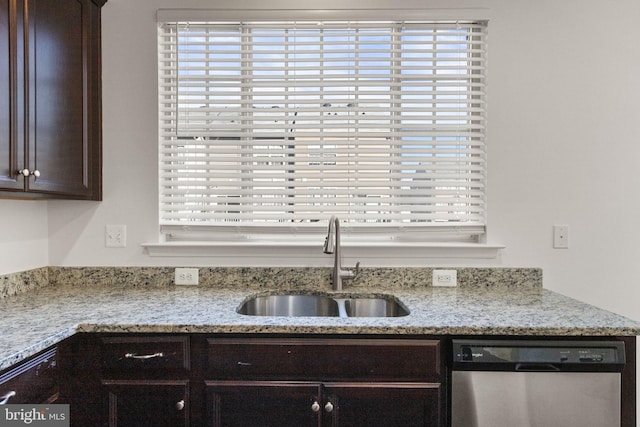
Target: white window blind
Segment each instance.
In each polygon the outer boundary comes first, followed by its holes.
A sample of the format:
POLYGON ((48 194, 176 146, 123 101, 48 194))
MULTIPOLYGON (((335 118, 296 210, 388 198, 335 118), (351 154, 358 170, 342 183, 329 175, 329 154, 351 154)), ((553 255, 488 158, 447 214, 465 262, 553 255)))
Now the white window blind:
POLYGON ((197 229, 201 226, 231 226, 305 227, 338 215, 347 226, 377 226, 406 231, 415 228, 461 230, 476 235, 485 232, 485 95, 486 29, 485 23, 353 22, 163 22, 159 26, 160 222, 164 230, 197 229))

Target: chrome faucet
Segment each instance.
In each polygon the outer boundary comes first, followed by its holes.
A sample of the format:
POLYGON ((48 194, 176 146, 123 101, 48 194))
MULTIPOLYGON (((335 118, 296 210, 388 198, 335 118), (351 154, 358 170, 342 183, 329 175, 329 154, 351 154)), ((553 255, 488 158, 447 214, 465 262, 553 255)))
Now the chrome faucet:
POLYGON ((343 269, 341 265, 340 228, 340 222, 338 218, 334 216, 332 216, 329 222, 328 231, 324 245, 324 253, 330 254, 334 254, 334 265, 332 277, 333 290, 342 290, 342 280, 354 279, 358 276, 359 270, 359 261, 356 265, 354 270, 347 269, 343 269))

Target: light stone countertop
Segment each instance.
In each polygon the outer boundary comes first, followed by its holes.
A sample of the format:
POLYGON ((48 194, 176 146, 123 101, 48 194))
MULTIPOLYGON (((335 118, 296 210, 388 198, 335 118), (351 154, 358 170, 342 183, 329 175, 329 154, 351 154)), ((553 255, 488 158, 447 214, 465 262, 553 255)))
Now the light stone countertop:
POLYGON ((640 336, 640 323, 542 288, 475 287, 465 288, 367 288, 347 289, 338 296, 357 294, 394 294, 410 311, 409 316, 394 318, 269 317, 239 315, 236 310, 249 295, 279 292, 270 290, 205 286, 187 287, 165 286, 132 286, 59 284, 0 299, 0 318, 4 327, 0 339, 0 371, 78 332, 120 333, 125 332, 150 333, 280 333, 469 335, 560 336, 640 336))

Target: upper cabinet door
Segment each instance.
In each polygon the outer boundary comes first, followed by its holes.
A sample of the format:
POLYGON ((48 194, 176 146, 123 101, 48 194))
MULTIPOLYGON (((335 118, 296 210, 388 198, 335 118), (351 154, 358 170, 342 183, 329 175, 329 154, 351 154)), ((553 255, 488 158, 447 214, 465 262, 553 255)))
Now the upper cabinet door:
POLYGON ((90 0, 29 0, 28 5, 28 131, 28 163, 33 174, 27 181, 27 191, 45 192, 63 197, 100 200, 101 194, 100 70, 100 9, 90 0))
POLYGON ((17 113, 18 104, 23 105, 18 95, 19 80, 19 68, 17 63, 24 51, 17 48, 22 45, 23 40, 17 39, 19 21, 18 12, 18 7, 15 0, 0 0, 0 187, 5 189, 20 190, 24 189, 24 181, 16 172, 24 167, 20 163, 24 163, 24 146, 23 142, 18 143, 18 139, 21 135, 17 113))

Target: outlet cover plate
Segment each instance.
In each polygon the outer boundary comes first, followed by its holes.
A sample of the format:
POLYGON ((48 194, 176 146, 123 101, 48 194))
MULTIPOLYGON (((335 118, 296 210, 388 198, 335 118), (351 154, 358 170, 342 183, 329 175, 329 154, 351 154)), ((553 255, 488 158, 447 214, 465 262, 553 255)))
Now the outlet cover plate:
POLYGON ((175 268, 175 274, 174 283, 177 285, 199 285, 199 268, 175 268))
POLYGON ((453 287, 457 286, 457 270, 433 270, 433 277, 432 284, 433 286, 448 287, 453 287))
POLYGON ((126 225, 105 225, 105 247, 112 247, 110 248, 119 247, 126 247, 126 225))

